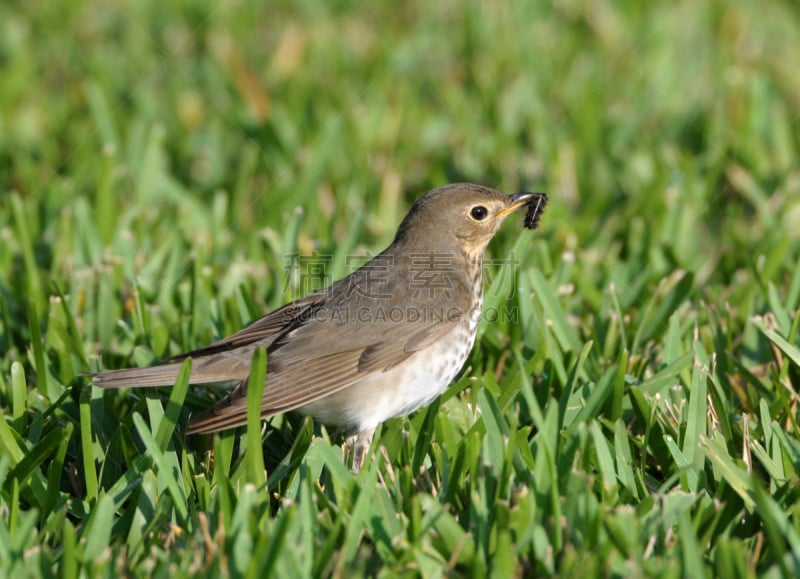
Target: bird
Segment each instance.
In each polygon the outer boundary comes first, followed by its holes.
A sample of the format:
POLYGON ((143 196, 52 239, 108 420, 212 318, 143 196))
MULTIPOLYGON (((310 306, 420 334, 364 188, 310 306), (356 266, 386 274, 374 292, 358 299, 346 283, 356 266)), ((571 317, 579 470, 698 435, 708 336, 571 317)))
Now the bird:
POLYGON ((352 449, 352 471, 360 471, 377 427, 388 419, 406 415, 433 402, 457 376, 473 348, 483 300, 483 252, 506 218, 520 208, 530 204, 524 226, 534 228, 548 196, 530 192, 507 195, 477 184, 456 183, 429 190, 414 203, 402 221, 391 244, 357 270, 325 288, 276 309, 228 337, 150 367, 101 371, 90 375, 94 386, 104 388, 174 386, 184 359, 193 359, 189 384, 229 383, 234 389, 214 407, 191 420, 185 434, 214 433, 247 424, 247 385, 252 356, 257 348, 265 348, 268 360, 266 380, 260 410, 262 419, 293 410, 330 426, 346 428, 346 446, 352 449))

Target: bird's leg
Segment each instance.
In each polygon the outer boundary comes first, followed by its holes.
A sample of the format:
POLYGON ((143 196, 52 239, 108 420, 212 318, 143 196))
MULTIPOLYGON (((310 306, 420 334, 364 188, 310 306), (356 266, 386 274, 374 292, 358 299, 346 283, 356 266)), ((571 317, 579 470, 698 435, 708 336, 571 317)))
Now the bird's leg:
POLYGON ((357 434, 353 434, 346 437, 342 446, 343 456, 343 461, 346 463, 350 462, 350 457, 353 452, 358 436, 357 434))
POLYGON ((356 475, 363 464, 372 441, 375 430, 376 429, 373 428, 361 431, 345 440, 345 447, 353 449, 353 458, 351 470, 356 475))

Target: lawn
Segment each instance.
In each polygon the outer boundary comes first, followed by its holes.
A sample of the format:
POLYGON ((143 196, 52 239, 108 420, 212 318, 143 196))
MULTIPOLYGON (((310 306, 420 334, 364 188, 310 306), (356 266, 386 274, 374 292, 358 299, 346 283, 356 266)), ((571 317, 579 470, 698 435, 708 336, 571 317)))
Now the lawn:
POLYGON ((224 1, 59 1, 0 3, 0 576, 17 576, 395 576, 776 577, 800 575, 800 335, 800 10, 795 2, 634 0, 359 3, 224 1), (487 251, 485 311, 475 348, 458 380, 432 406, 379 428, 366 467, 353 476, 342 453, 342 434, 293 413, 219 436, 183 436, 189 418, 225 394, 215 387, 187 387, 185 373, 173 389, 100 391, 82 375, 101 368, 139 367, 227 336, 264 313, 347 274, 389 243, 409 204, 430 188, 456 181, 478 182, 506 192, 545 191, 551 199, 537 231, 523 230, 521 215, 508 220, 487 251))

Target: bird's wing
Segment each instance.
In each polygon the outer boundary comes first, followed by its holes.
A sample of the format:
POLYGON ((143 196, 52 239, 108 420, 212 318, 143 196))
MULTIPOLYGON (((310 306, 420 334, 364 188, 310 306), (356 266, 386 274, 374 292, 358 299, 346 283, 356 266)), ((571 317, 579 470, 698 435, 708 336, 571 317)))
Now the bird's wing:
MULTIPOLYGON (((335 302, 320 307, 312 317, 275 339, 268 349, 268 371, 260 413, 265 417, 295 409, 354 385, 370 372, 385 372, 413 356, 417 351, 445 337, 453 331, 468 308, 468 302, 461 304, 446 302, 442 305, 426 304, 427 312, 413 320, 381 315, 388 314, 390 305, 386 300, 350 299, 341 311, 337 311, 335 302)), ((229 396, 208 412, 192 421, 188 433, 212 432, 246 424, 246 383, 242 382, 229 396)))

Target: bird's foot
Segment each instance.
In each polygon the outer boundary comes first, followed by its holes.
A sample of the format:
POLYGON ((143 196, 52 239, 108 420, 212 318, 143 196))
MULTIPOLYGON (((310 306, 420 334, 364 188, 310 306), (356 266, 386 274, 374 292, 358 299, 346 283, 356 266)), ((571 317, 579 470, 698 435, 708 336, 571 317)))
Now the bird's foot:
POLYGON ((375 430, 375 428, 361 431, 356 434, 351 436, 346 439, 344 445, 347 455, 352 451, 353 456, 351 469, 353 474, 357 474, 363 464, 369 450, 375 430))

